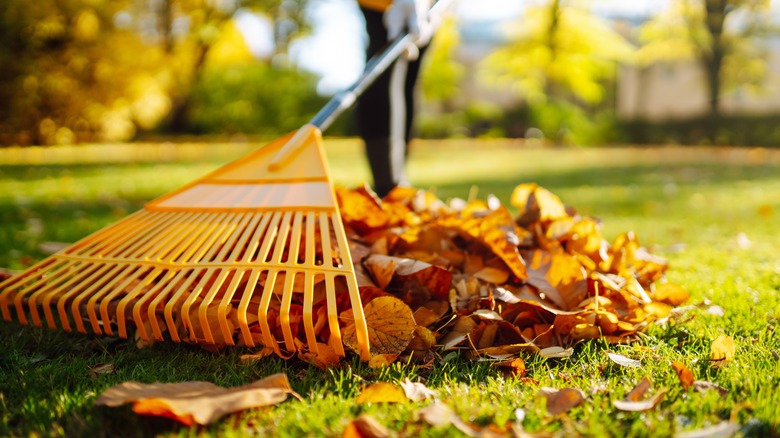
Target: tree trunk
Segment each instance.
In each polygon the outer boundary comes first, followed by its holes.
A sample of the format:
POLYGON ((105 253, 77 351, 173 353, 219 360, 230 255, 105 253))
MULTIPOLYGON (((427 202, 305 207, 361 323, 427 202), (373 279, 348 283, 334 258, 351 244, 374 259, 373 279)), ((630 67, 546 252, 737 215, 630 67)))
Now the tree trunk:
POLYGON ((721 75, 726 49, 723 40, 724 23, 729 9, 729 0, 705 0, 705 23, 711 38, 710 44, 701 59, 707 77, 709 112, 709 125, 708 129, 710 140, 714 143, 720 114, 720 105, 722 81, 721 75))

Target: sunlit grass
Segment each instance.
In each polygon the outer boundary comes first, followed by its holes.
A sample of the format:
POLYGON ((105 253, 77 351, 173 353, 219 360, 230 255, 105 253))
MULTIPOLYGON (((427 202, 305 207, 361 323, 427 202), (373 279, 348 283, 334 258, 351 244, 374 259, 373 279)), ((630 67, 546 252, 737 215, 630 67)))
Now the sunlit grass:
MULTIPOLYGON (((477 187, 479 198, 493 193, 506 203, 516 183, 534 181, 547 188, 584 214, 600 217, 607 238, 633 229, 643 243, 670 260, 669 279, 690 289, 696 309, 688 311, 692 319, 683 325, 652 326, 637 346, 609 346, 599 341, 579 345, 571 359, 550 360, 527 356, 528 380, 507 377, 488 363, 449 357, 432 367, 403 363, 378 371, 359 363, 326 371, 272 358, 255 365, 241 364, 238 349, 215 354, 184 345, 159 344, 139 351, 131 342, 41 330, 0 321, 0 436, 55 435, 70 436, 184 434, 196 433, 167 420, 136 417, 128 408, 95 408, 94 399, 105 388, 124 381, 164 381, 207 380, 223 386, 237 386, 275 372, 286 372, 303 399, 234 416, 199 431, 216 436, 257 434, 263 436, 340 435, 350 418, 368 412, 390 429, 414 436, 452 436, 456 429, 423 427, 416 414, 427 402, 360 406, 353 399, 368 381, 409 379, 426 382, 464 420, 481 426, 514 424, 520 408, 525 414, 524 429, 573 435, 666 436, 732 419, 740 424, 742 434, 760 436, 780 432, 780 342, 775 332, 780 316, 780 235, 775 226, 780 215, 780 151, 755 149, 659 148, 556 149, 530 148, 516 142, 417 142, 411 152, 410 175, 416 186, 434 190, 441 198, 466 197, 477 187), (618 412, 611 401, 623 397, 645 375, 653 381, 652 391, 668 390, 658 409, 644 413, 618 412), (589 398, 563 418, 549 416, 538 393, 540 386, 581 388, 589 398), (729 394, 683 392, 670 363, 676 359, 688 365, 698 379, 712 381, 729 390, 729 394), (720 334, 732 335, 738 348, 735 362, 717 370, 709 365, 709 343, 720 334), (613 350, 640 359, 641 368, 624 368, 610 361, 603 351, 613 350), (91 378, 89 368, 111 362, 116 372, 91 378)), ((182 185, 251 149, 248 145, 189 146, 201 155, 172 155, 168 147, 168 159, 117 159, 105 149, 101 159, 82 165, 55 159, 79 148, 40 155, 31 163, 11 163, 0 149, 0 267, 20 269, 45 256, 44 241, 72 242, 140 208, 143 203, 182 185)), ((333 180, 349 187, 367 179, 368 173, 358 141, 326 139, 333 180)))

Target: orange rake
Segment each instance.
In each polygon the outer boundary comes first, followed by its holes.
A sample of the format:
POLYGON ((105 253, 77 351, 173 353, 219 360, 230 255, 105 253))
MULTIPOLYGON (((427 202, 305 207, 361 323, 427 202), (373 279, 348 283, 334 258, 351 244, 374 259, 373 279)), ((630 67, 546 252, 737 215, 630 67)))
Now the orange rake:
MULTIPOLYGON (((342 224, 322 144, 321 132, 354 103, 357 97, 413 43, 411 35, 403 35, 367 63, 366 71, 353 86, 337 95, 304 127, 182 188, 148 203, 142 210, 75 243, 0 284, 0 310, 4 319, 57 329, 128 337, 128 322, 135 326, 138 338, 148 341, 165 339, 166 332, 172 341, 235 345, 237 341, 248 346, 262 344, 282 356, 296 352, 304 345, 316 355, 319 351, 318 342, 326 341, 340 357, 344 354, 339 304, 350 303, 355 340, 349 343, 365 362, 370 358, 368 331, 345 231, 342 224), (297 333, 302 325, 303 337, 297 333)), ((436 19, 454 0, 439 0, 429 13, 436 19)))
POLYGON ((128 336, 127 321, 133 321, 141 340, 162 340, 166 331, 173 341, 234 344, 234 332, 238 331, 244 344, 254 347, 257 339, 281 356, 282 352, 268 321, 272 313, 278 319, 285 351, 296 352, 291 320, 292 295, 302 293, 302 322, 309 351, 317 351, 313 309, 315 291, 327 300, 327 323, 335 352, 344 356, 335 299, 343 291, 349 295, 362 359, 368 359, 369 349, 366 326, 347 241, 334 196, 318 130, 308 129, 296 153, 273 172, 257 172, 268 168, 273 158, 290 137, 282 138, 181 189, 150 202, 142 210, 58 252, 19 275, 0 284, 0 307, 4 320, 10 320, 13 313, 21 323, 55 328, 86 333, 87 328, 98 334, 128 336), (252 324, 259 327, 259 334, 249 330, 252 324))

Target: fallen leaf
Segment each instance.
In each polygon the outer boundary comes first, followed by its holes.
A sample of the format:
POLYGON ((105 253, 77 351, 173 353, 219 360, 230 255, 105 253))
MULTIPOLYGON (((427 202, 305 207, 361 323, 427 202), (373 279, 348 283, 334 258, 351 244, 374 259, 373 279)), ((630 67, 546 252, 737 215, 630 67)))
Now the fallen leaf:
POLYGON ((476 328, 477 324, 472 317, 464 316, 457 319, 452 329, 438 341, 443 345, 444 350, 455 347, 466 339, 472 331, 476 328))
POLYGON ((586 397, 582 390, 575 388, 563 388, 559 390, 554 388, 542 387, 539 392, 539 394, 545 397, 547 410, 549 414, 554 415, 565 413, 584 402, 586 397))
POLYGON ((551 347, 545 348, 539 351, 540 355, 545 358, 567 358, 572 356, 573 352, 573 348, 567 348, 565 349, 561 347, 557 346, 553 346, 551 347))
POLYGON ((415 402, 425 400, 429 398, 435 397, 436 393, 423 384, 419 382, 413 382, 407 378, 400 383, 405 393, 406 397, 410 400, 415 402))
POLYGON ((689 299, 689 292, 677 284, 666 283, 657 286, 653 294, 654 299, 661 302, 674 306, 677 306, 683 303, 689 299))
POLYGON ((676 361, 671 364, 673 368, 677 374, 680 382, 686 392, 693 385, 695 378, 691 370, 687 367, 681 362, 676 361))
POLYGON ((726 365, 734 359, 735 353, 735 346, 733 340, 730 336, 722 335, 712 341, 710 359, 713 367, 721 367, 726 365))
POLYGON ((644 394, 649 390, 653 383, 645 376, 636 387, 626 395, 625 400, 613 400, 613 404, 618 410, 633 412, 641 412, 653 409, 660 403, 666 393, 666 389, 661 390, 653 396, 647 399, 643 399, 644 394))
POLYGON ((709 390, 713 390, 717 392, 722 396, 728 394, 728 390, 712 382, 700 380, 695 380, 692 384, 693 388, 698 392, 703 393, 709 390))
POLYGON ((111 374, 115 372, 115 368, 114 364, 110 363, 100 364, 90 368, 88 371, 89 376, 94 379, 104 374, 111 374))
POLYGON ((378 369, 386 367, 395 362, 398 357, 398 354, 379 354, 375 355, 372 355, 368 363, 368 366, 373 369, 378 369))
POLYGON ((622 411, 635 412, 641 412, 654 409, 661 401, 665 395, 665 391, 660 391, 652 397, 648 399, 638 401, 624 400, 613 400, 613 405, 618 409, 622 411))
POLYGON ((264 347, 253 353, 241 355, 239 358, 242 363, 250 363, 255 362, 273 354, 274 352, 272 348, 268 347, 264 347))
POLYGON ((368 386, 362 390, 356 399, 356 404, 377 403, 393 403, 406 401, 407 397, 403 389, 389 382, 378 382, 368 386))
POLYGON ((626 395, 625 399, 631 401, 638 401, 642 399, 644 395, 652 386, 652 382, 647 377, 643 377, 643 379, 626 395))
POLYGON ((391 436, 390 431, 371 415, 365 414, 361 414, 349 423, 342 434, 342 438, 385 438, 391 436))
POLYGON ((448 406, 439 402, 434 402, 420 410, 418 414, 421 420, 436 428, 446 427, 451 425, 467 436, 472 437, 479 435, 477 430, 458 417, 456 413, 448 406))
MULTIPOLYGON (((364 311, 368 332, 369 343, 372 355, 383 354, 399 354, 405 350, 414 336, 416 324, 411 309, 403 301, 391 296, 382 296, 372 300, 365 306, 364 311)), ((343 343, 355 351, 360 351, 354 321, 350 321, 348 325, 342 330, 343 343)), ((347 310, 342 315, 342 319, 352 320, 352 310, 347 310)))
POLYGON ((686 431, 675 434, 676 438, 700 438, 723 437, 731 437, 736 435, 740 428, 738 423, 730 421, 722 421, 720 423, 710 426, 690 431, 686 431))
POLYGON ((635 367, 633 368, 641 367, 641 362, 637 360, 631 359, 625 356, 619 354, 607 352, 607 356, 615 363, 621 366, 626 367, 635 367))
POLYGON ((300 348, 299 349, 298 355, 300 359, 317 367, 324 370, 332 367, 336 365, 340 362, 341 358, 336 352, 332 346, 317 342, 317 353, 308 350, 305 346, 300 348))
POLYGON ((160 416, 172 418, 188 426, 196 424, 205 425, 209 424, 225 415, 251 408, 274 405, 283 402, 290 393, 298 397, 291 388, 286 375, 279 373, 240 387, 232 388, 223 388, 208 382, 194 381, 190 382, 145 384, 136 382, 127 382, 108 388, 95 401, 96 405, 114 407, 133 402, 133 411, 138 414, 160 416))
POLYGON ((508 369, 511 374, 516 377, 522 377, 526 375, 527 370, 523 359, 519 358, 514 359, 505 361, 498 364, 500 367, 508 369))

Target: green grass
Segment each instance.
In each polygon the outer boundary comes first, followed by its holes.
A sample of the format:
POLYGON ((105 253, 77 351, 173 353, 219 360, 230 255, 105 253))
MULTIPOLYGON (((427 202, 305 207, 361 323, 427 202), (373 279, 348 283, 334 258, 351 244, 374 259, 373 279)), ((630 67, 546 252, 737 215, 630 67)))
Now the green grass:
MULTIPOLYGON (((662 148, 534 149, 512 142, 445 141, 417 143, 411 153, 410 176, 417 187, 434 189, 441 198, 467 197, 473 186, 483 198, 492 193, 506 202, 517 183, 532 181, 546 187, 583 213, 603 219, 603 234, 610 239, 623 231, 635 230, 643 244, 671 261, 669 280, 687 287, 697 308, 688 312, 692 319, 684 324, 651 327, 637 345, 617 347, 598 341, 578 345, 572 358, 550 360, 526 356, 527 376, 539 383, 505 376, 491 364, 447 356, 433 367, 398 363, 379 371, 358 362, 327 372, 295 362, 271 358, 251 366, 240 362, 241 349, 213 354, 187 345, 161 344, 139 350, 129 341, 41 330, 0 321, 0 436, 94 436, 207 435, 339 436, 349 420, 365 411, 392 430, 415 436, 452 436, 456 429, 423 427, 417 415, 426 402, 359 406, 354 399, 364 385, 376 381, 422 380, 464 420, 482 426, 514 423, 517 408, 524 410, 526 431, 603 436, 666 436, 734 419, 745 436, 780 434, 780 342, 775 332, 780 318, 780 234, 775 227, 780 217, 780 150, 666 147, 662 148), (136 416, 129 408, 94 407, 94 399, 105 388, 124 381, 163 382, 203 380, 226 386, 238 386, 276 372, 286 372, 303 401, 291 400, 275 407, 246 411, 208 427, 188 429, 168 420, 136 416), (657 409, 643 413, 619 412, 611 403, 631 390, 645 375, 653 381, 653 391, 669 389, 657 409), (581 388, 589 398, 562 418, 548 416, 538 392, 540 386, 581 388), (699 380, 709 380, 729 390, 728 394, 683 392, 670 363, 676 359, 687 364, 699 380), (710 342, 722 333, 733 337, 738 348, 734 362, 718 370, 709 365, 710 342), (605 352, 610 349, 642 360, 642 368, 625 368, 611 362, 605 352), (87 370, 102 363, 114 363, 116 372, 92 378, 87 370), (724 308, 723 317, 706 312, 710 304, 724 308)), ((180 147, 145 145, 37 150, 24 157, 17 150, 0 150, 0 266, 19 270, 45 255, 39 244, 49 241, 72 242, 140 208, 144 202, 173 189, 248 151, 246 144, 180 147)), ((369 175, 360 148, 355 140, 326 140, 334 180, 350 187, 369 175)))

